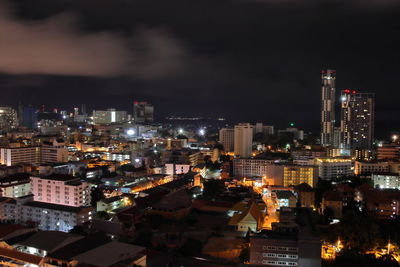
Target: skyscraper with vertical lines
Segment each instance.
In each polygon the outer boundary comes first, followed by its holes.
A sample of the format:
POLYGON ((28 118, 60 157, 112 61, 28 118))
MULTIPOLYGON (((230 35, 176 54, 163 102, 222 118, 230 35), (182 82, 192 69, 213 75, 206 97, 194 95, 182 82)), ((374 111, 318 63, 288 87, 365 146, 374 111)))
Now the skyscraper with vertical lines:
POLYGON ((335 101, 336 79, 336 71, 327 69, 321 72, 322 87, 321 108, 321 146, 332 146, 334 142, 335 113, 335 101))

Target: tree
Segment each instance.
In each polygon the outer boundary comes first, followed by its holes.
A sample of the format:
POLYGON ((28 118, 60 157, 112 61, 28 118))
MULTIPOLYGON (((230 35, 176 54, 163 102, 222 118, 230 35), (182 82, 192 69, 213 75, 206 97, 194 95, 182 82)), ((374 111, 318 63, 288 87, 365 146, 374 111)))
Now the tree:
POLYGON ((202 245, 201 241, 192 238, 188 238, 184 243, 180 249, 179 251, 182 255, 187 256, 194 256, 200 254, 202 249, 202 245))
POLYGON ((92 187, 91 192, 91 206, 95 207, 97 206, 97 202, 105 198, 103 191, 97 186, 98 187, 92 187))
POLYGON ((239 256, 239 258, 243 264, 244 263, 249 262, 250 258, 250 249, 246 247, 247 248, 244 248, 241 252, 239 256))
POLYGON ((224 181, 221 180, 211 179, 209 180, 207 180, 204 184, 203 183, 204 187, 203 195, 207 196, 214 197, 218 195, 223 192, 225 187, 224 185, 224 181))

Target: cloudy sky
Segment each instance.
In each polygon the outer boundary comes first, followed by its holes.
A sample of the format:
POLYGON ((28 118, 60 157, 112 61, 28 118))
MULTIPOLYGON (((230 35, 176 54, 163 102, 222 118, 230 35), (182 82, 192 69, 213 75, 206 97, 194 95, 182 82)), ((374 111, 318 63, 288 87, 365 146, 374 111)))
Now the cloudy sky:
POLYGON ((173 114, 213 116, 222 115, 233 121, 259 120, 283 126, 292 120, 307 129, 317 130, 319 126, 320 70, 324 68, 337 68, 337 89, 349 88, 377 93, 377 127, 391 123, 392 128, 398 127, 400 120, 400 90, 398 81, 400 76, 400 0, 234 0, 79 0, 0 0, 0 75, 1 105, 16 105, 19 97, 27 104, 44 104, 48 107, 68 108, 85 103, 90 108, 116 107, 130 111, 133 100, 145 100, 155 103, 158 119, 173 114))

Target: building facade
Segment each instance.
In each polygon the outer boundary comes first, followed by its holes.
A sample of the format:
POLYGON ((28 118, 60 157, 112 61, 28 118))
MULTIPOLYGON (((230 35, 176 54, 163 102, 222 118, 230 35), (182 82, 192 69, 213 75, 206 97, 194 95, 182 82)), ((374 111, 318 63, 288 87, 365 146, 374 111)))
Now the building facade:
POLYGON ((34 196, 34 201, 38 201, 53 204, 77 207, 86 206, 90 206, 90 188, 88 183, 80 181, 80 179, 69 175, 52 174, 52 175, 36 177, 31 177, 31 189, 34 196))
POLYGON ((127 112, 125 111, 118 111, 114 109, 110 109, 106 110, 94 110, 93 113, 93 123, 96 124, 107 124, 123 122, 128 120, 127 112))
POLYGON ((228 152, 233 152, 234 150, 234 129, 232 128, 221 128, 219 132, 219 141, 223 146, 225 151, 228 152))
POLYGON ((350 176, 354 174, 352 163, 352 159, 338 158, 316 158, 315 163, 318 167, 319 171, 319 177, 323 180, 333 180, 342 177, 346 176, 350 176))
POLYGON ((313 166, 306 166, 290 165, 284 167, 284 175, 283 186, 295 186, 304 183, 306 183, 312 187, 315 187, 317 183, 318 179, 319 172, 317 167, 313 166))
POLYGON ((246 158, 251 157, 252 153, 253 135, 253 126, 249 123, 240 123, 240 124, 234 126, 234 152, 235 156, 240 156, 238 157, 246 158))
POLYGON ((321 106, 321 146, 332 146, 334 141, 335 112, 335 101, 336 79, 336 71, 327 69, 321 72, 322 87, 321 106))
POLYGON ((341 148, 348 149, 371 149, 374 138, 374 116, 375 96, 371 93, 359 93, 353 90, 347 90, 342 90, 341 97, 341 148))
POLYGON ((154 106, 146 102, 141 102, 135 101, 133 107, 133 114, 134 122, 139 123, 152 123, 154 120, 154 106))
POLYGON ((0 107, 0 132, 7 132, 18 127, 18 120, 17 111, 14 109, 10 107, 0 107))

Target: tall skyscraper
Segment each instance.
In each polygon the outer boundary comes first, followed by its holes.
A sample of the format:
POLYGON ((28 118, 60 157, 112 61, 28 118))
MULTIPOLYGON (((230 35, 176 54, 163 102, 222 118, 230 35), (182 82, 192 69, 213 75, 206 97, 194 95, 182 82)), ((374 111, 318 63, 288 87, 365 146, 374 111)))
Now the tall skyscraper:
POLYGON ((224 147, 225 152, 233 152, 234 150, 234 129, 232 128, 221 128, 219 132, 219 141, 224 147))
POLYGON ((18 125, 18 120, 17 111, 14 109, 10 107, 0 107, 0 132, 6 132, 17 127, 18 125))
POLYGON ((234 126, 234 152, 235 156, 239 156, 245 158, 250 157, 252 154, 253 131, 253 126, 249 123, 240 123, 240 124, 234 126))
POLYGON ((374 113, 375 97, 373 93, 359 93, 353 90, 347 90, 349 89, 341 91, 341 146, 345 149, 371 149, 374 137, 374 113))
POLYGON ((336 77, 336 70, 327 70, 321 71, 322 87, 321 110, 321 146, 329 146, 333 145, 334 141, 335 112, 335 95, 336 83, 335 85, 336 77))
POLYGON ((135 101, 133 107, 133 117, 135 122, 138 123, 152 123, 154 120, 154 106, 146 102, 141 102, 135 101))

